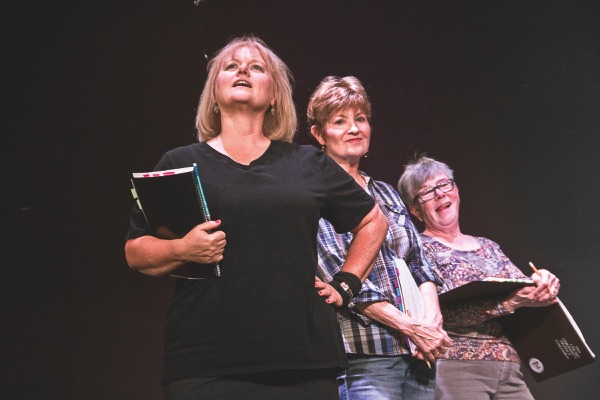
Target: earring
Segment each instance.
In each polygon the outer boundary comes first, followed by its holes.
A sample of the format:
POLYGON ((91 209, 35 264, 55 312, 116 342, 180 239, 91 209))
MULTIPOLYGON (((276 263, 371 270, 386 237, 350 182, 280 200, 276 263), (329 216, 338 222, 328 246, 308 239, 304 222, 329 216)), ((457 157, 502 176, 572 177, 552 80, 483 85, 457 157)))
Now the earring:
POLYGON ((275 105, 272 105, 270 108, 270 114, 273 115, 275 114, 275 105))
POLYGON ((213 111, 215 114, 219 114, 220 112, 220 110, 217 104, 215 102, 215 105, 213 107, 213 111))
POLYGON ((327 148, 327 146, 328 145, 324 144, 321 146, 321 150, 324 152, 326 152, 327 148))
POLYGON ((362 157, 367 158, 369 154, 369 151, 367 151, 364 155, 364 156, 362 157))

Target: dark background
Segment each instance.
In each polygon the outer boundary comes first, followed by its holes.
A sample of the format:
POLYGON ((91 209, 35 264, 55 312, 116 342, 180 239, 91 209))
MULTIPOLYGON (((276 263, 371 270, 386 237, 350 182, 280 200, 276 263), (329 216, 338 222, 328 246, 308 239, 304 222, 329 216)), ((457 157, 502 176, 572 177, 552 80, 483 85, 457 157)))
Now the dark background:
MULTIPOLYGON (((162 323, 174 281, 169 278, 149 278, 127 268, 122 246, 132 204, 128 180, 131 172, 151 169, 165 150, 193 142, 196 103, 207 75, 204 52, 211 55, 232 36, 251 32, 261 37, 287 62, 295 76, 295 98, 300 122, 297 142, 315 144, 306 134, 305 109, 309 94, 325 75, 354 75, 363 81, 373 102, 373 138, 369 157, 360 166, 373 177, 395 185, 405 163, 416 152, 424 152, 453 166, 462 196, 462 232, 493 238, 527 275, 529 261, 558 275, 562 283, 561 298, 573 314, 593 351, 600 351, 597 270, 600 212, 600 139, 600 8, 596 1, 304 1, 300 2, 208 0, 195 7, 192 1, 7 1, 0 5, 2 57, 2 199, 1 352, 0 399, 161 399, 162 323)), ((532 391, 538 399, 595 398, 599 389, 600 364, 596 363, 539 384, 526 375, 532 391)))

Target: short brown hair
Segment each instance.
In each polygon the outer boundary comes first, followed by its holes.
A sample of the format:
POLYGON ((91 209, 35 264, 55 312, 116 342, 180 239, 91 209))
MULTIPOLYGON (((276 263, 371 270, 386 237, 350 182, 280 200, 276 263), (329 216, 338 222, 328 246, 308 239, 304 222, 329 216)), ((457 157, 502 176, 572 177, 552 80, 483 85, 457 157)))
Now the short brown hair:
POLYGON ((365 113, 369 122, 371 117, 371 104, 365 89, 362 84, 356 77, 350 76, 345 77, 327 76, 319 84, 311 96, 307 107, 308 127, 314 126, 321 133, 326 123, 334 112, 341 109, 352 108, 359 109, 365 113))

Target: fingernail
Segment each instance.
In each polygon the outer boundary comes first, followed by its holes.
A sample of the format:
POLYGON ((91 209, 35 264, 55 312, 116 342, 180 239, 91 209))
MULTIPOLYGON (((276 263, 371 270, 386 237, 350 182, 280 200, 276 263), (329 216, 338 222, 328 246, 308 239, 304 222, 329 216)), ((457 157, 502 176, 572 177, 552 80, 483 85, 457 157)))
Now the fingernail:
POLYGON ((322 295, 322 291, 318 291, 318 294, 321 295, 322 295))
POLYGON ((324 300, 327 302, 325 303, 330 303, 332 302, 328 299, 324 300))
POLYGON ((215 220, 216 223, 221 223, 221 220, 215 220))

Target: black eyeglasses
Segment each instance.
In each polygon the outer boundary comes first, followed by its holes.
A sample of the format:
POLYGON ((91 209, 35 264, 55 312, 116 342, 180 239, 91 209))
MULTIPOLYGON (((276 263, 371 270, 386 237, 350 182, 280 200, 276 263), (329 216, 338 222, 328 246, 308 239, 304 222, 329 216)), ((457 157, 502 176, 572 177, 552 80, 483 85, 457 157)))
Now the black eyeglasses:
POLYGON ((426 202, 435 198, 435 191, 439 190, 445 193, 450 192, 454 188, 455 184, 454 179, 445 179, 438 182, 437 185, 428 188, 422 191, 417 194, 413 201, 415 202, 418 200, 422 203, 426 202))

